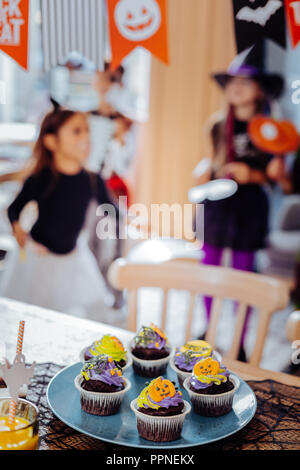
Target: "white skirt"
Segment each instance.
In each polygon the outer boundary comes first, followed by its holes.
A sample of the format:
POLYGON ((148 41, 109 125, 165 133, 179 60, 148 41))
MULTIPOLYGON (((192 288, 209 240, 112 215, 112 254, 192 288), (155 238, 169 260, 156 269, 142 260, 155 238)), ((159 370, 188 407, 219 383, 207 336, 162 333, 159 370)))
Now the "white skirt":
POLYGON ((6 267, 0 287, 0 295, 5 297, 65 313, 80 314, 82 310, 98 301, 103 300, 106 290, 104 282, 95 259, 84 238, 80 238, 74 251, 65 255, 57 255, 50 252, 39 254, 37 244, 31 240, 26 244, 26 255, 23 256, 18 248, 8 255, 6 262, 6 267))

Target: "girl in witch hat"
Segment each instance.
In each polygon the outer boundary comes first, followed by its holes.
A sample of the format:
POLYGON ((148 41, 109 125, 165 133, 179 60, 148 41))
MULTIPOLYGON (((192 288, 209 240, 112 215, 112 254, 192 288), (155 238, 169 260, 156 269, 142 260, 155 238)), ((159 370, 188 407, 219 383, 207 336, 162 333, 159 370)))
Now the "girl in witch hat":
MULTIPOLYGON (((262 65, 263 61, 263 47, 259 44, 239 55, 230 66, 227 72, 215 74, 213 77, 219 85, 223 89, 227 106, 225 111, 211 126, 210 133, 212 144, 212 156, 208 170, 201 177, 199 184, 218 178, 230 178, 238 182, 238 191, 231 197, 218 201, 205 201, 204 220, 204 244, 203 249, 204 255, 203 264, 220 265, 224 248, 230 248, 232 252, 232 266, 237 269, 248 271, 254 271, 254 256, 256 251, 264 247, 265 240, 268 230, 269 205, 264 186, 269 180, 268 175, 268 166, 272 160, 272 156, 261 151, 254 146, 248 135, 248 124, 257 113, 269 113, 272 100, 278 98, 283 90, 283 79, 279 76, 265 72, 262 65)), ((242 340, 239 360, 245 360, 244 342, 246 330, 246 320, 242 340)), ((212 298, 205 298, 206 315, 209 321, 212 298)))
POLYGON ((85 170, 85 165, 90 152, 90 134, 87 116, 83 113, 62 108, 53 100, 54 109, 44 118, 34 151, 34 167, 19 193, 8 209, 8 216, 17 242, 21 249, 26 251, 26 256, 20 257, 18 249, 14 252, 5 272, 0 291, 2 296, 67 313, 84 314, 89 305, 102 299, 105 294, 105 286, 94 258, 86 243, 79 236, 84 224, 89 202, 95 198, 99 204, 111 204, 112 213, 116 211, 101 176, 85 170), (24 229, 20 219, 24 208, 30 201, 36 201, 38 208, 38 217, 29 234, 24 229))

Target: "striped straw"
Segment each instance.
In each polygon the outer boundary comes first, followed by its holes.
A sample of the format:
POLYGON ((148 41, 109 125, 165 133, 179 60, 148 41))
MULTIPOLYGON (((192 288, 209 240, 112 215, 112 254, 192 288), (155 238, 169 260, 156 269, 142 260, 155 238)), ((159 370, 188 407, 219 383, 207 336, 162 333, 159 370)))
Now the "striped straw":
MULTIPOLYGON (((22 353, 23 343, 24 329, 25 325, 25 321, 20 321, 19 324, 16 353, 18 355, 22 353)), ((10 401, 9 410, 9 425, 12 426, 14 425, 16 412, 17 402, 13 400, 10 401)))
POLYGON ((17 354, 21 354, 22 352, 23 343, 24 329, 25 325, 25 321, 20 321, 19 324, 18 336, 17 343, 17 348, 16 350, 17 354))
POLYGON ((11 400, 9 406, 9 426, 13 426, 15 422, 16 409, 17 403, 13 400, 11 400))

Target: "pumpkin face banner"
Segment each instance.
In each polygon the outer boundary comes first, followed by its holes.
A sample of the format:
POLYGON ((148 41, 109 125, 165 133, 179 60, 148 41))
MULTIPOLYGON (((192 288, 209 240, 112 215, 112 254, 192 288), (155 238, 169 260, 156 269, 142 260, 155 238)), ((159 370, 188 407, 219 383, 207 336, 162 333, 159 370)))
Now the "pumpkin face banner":
POLYGON ((115 10, 115 21, 122 35, 131 41, 139 41, 147 39, 155 34, 159 28, 161 23, 161 12, 156 0, 121 0, 118 4, 115 10))
POLYGON ((149 387, 148 390, 148 394, 151 399, 157 403, 161 402, 163 400, 168 397, 170 398, 174 396, 176 392, 174 384, 170 381, 161 377, 160 377, 152 383, 149 387))
POLYGON ((138 46, 145 48, 164 62, 168 63, 167 17, 167 0, 109 0, 107 4, 109 20, 109 32, 112 56, 111 63, 113 69, 117 67, 128 54, 138 46))
POLYGON ((195 376, 204 376, 202 375, 208 376, 213 375, 211 376, 217 375, 220 371, 220 367, 219 362, 211 358, 206 358, 196 363, 194 367, 194 371, 193 372, 195 376))

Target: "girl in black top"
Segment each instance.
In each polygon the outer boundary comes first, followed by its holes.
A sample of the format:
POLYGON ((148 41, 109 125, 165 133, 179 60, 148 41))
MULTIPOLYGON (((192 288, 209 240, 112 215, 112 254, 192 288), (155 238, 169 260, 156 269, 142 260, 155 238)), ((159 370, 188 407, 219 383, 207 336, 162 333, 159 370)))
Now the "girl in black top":
MULTIPOLYGON (((205 200, 204 221, 204 228, 203 263, 217 266, 221 264, 224 248, 230 248, 232 253, 232 267, 244 271, 254 271, 254 253, 265 246, 265 240, 268 232, 269 202, 264 186, 269 180, 269 166, 273 157, 261 151, 252 144, 248 131, 249 123, 255 115, 265 113, 270 106, 271 100, 279 96, 283 88, 283 81, 280 76, 267 74, 261 65, 261 53, 260 46, 255 46, 245 55, 244 53, 237 57, 227 72, 214 75, 215 80, 223 89, 227 106, 225 113, 211 125, 210 132, 212 151, 210 168, 198 183, 204 183, 211 179, 230 178, 238 183, 237 193, 226 199, 215 201, 205 200)), ((248 310, 241 341, 241 347, 239 355, 239 360, 245 360, 244 342, 250 310, 248 310)), ((207 321, 209 321, 212 303, 212 298, 205 297, 205 306, 207 321)))
POLYGON ((109 204, 107 208, 113 215, 117 215, 101 176, 85 171, 84 166, 90 152, 90 137, 87 117, 81 113, 62 109, 56 106, 54 111, 48 114, 43 121, 39 137, 34 150, 35 167, 31 175, 25 182, 21 191, 8 209, 8 216, 12 226, 14 235, 21 249, 26 249, 26 258, 12 261, 2 285, 2 295, 19 300, 62 311, 76 311, 99 299, 103 294, 103 283, 92 254, 84 244, 78 240, 85 221, 85 217, 90 201, 94 198, 101 204, 109 204), (25 232, 19 221, 23 208, 31 201, 36 201, 38 208, 38 217, 29 234, 25 232))

